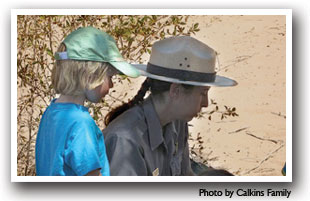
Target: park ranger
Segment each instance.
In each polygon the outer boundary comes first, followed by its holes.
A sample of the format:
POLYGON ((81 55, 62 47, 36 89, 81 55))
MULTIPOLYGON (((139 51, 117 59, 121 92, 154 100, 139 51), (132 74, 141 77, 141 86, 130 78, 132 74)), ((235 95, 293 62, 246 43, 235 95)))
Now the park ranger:
POLYGON ((188 126, 187 122, 193 119, 200 111, 204 107, 208 107, 208 92, 211 86, 233 86, 237 84, 234 80, 224 77, 216 75, 215 67, 217 62, 216 52, 211 48, 205 44, 189 36, 179 36, 165 39, 154 43, 150 59, 147 65, 136 65, 142 75, 147 77, 137 94, 133 99, 113 110, 106 116, 105 121, 107 128, 102 132, 105 136, 105 140, 110 167, 111 175, 168 176, 195 175, 191 169, 189 156, 188 137, 188 126), (144 98, 148 91, 149 96, 144 98))

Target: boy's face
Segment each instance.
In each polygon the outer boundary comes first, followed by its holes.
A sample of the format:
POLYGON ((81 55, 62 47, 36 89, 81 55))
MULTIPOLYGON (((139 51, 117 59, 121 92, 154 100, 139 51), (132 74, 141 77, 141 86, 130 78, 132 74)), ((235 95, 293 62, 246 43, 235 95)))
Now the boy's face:
POLYGON ((118 73, 118 72, 115 68, 111 68, 109 67, 105 76, 104 81, 102 84, 91 90, 87 90, 85 94, 86 94, 86 98, 91 102, 93 103, 97 103, 101 101, 101 100, 105 95, 109 93, 109 89, 113 87, 112 77, 118 73))

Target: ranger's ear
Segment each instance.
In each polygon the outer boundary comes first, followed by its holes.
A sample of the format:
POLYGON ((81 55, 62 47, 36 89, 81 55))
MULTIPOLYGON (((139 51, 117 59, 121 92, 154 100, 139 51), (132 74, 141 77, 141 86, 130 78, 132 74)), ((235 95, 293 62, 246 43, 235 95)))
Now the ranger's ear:
POLYGON ((180 94, 181 90, 181 85, 179 84, 173 83, 170 85, 170 89, 169 94, 171 98, 178 98, 180 94))

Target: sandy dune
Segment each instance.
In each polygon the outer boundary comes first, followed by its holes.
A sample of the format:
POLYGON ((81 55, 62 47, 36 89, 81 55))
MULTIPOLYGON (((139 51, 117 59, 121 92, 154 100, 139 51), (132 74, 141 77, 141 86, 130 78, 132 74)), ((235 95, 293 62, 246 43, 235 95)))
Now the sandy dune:
POLYGON ((224 105, 236 107, 239 117, 231 117, 220 121, 220 117, 210 120, 206 119, 195 119, 191 122, 194 126, 190 129, 194 137, 196 133, 201 133, 205 148, 203 154, 212 160, 208 162, 211 166, 224 168, 239 175, 281 175, 281 170, 286 158, 286 79, 285 49, 286 47, 285 16, 235 16, 207 17, 200 16, 191 19, 200 23, 201 30, 195 37, 208 44, 218 51, 221 68, 218 74, 234 78, 238 81, 239 85, 231 88, 212 88, 209 98, 215 100, 219 106, 224 105))

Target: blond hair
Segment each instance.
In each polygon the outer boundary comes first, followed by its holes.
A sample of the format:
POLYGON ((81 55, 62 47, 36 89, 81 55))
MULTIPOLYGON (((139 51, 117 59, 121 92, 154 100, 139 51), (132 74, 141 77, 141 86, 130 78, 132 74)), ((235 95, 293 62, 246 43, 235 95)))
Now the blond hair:
MULTIPOLYGON (((57 60, 54 65, 52 72, 52 84, 57 94, 76 96, 83 95, 86 89, 90 90, 95 88, 104 82, 104 80, 107 75, 107 71, 109 67, 112 67, 111 64, 107 63, 91 61, 65 60, 57 60)), ((64 44, 61 44, 58 50, 60 52, 65 50, 64 44)))

